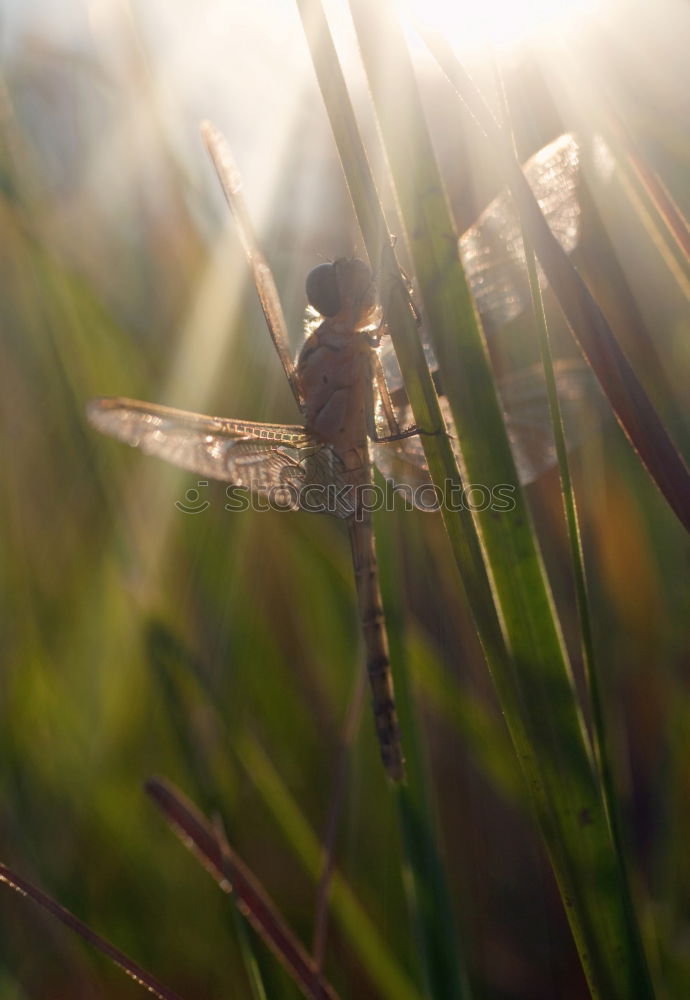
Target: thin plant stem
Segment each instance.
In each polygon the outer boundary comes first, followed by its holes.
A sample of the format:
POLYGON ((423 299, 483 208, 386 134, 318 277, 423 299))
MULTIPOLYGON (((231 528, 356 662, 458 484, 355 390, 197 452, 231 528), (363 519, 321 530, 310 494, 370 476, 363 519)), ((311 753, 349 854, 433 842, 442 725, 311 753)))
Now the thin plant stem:
POLYGON ((322 971, 326 946, 328 923, 328 907, 330 891, 335 865, 335 846, 344 804, 353 746, 361 719, 367 682, 366 672, 360 668, 357 673, 342 732, 334 780, 322 850, 322 869, 317 888, 312 953, 316 969, 322 971))

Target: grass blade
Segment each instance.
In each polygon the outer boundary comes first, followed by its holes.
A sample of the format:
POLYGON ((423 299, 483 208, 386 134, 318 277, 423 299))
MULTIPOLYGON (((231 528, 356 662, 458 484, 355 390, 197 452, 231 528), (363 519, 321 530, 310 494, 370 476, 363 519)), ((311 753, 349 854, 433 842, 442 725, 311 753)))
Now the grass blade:
POLYGON ((507 145, 500 129, 469 77, 442 40, 424 30, 423 38, 460 96, 462 101, 502 159, 508 182, 521 214, 526 233, 539 258, 540 262, 580 348, 598 379, 620 424, 647 470, 669 505, 686 529, 690 531, 690 473, 617 341, 607 321, 587 287, 550 230, 517 160, 506 152, 507 145))
POLYGON ((519 486, 484 342, 458 258, 457 237, 433 154, 402 30, 386 0, 374 6, 351 0, 351 9, 430 330, 455 421, 469 481, 488 484, 507 483, 514 487, 515 509, 495 518, 491 511, 477 512, 476 522, 509 655, 495 655, 493 632, 483 633, 484 594, 468 592, 511 734, 531 789, 543 833, 588 981, 595 996, 614 998, 648 997, 653 994, 644 956, 621 901, 621 868, 610 834, 607 815, 533 529, 519 486))
POLYGON ((185 844, 193 849, 204 865, 223 890, 235 894, 239 909, 290 974, 305 996, 314 1000, 337 1000, 337 994, 319 972, 310 956, 286 924, 263 888, 241 860, 192 804, 170 783, 154 777, 147 782, 146 791, 163 813, 185 844))
MULTIPOLYGON (((218 710, 218 697, 208 678, 183 644, 157 626, 155 630, 159 666, 168 709, 200 792, 211 809, 217 809, 217 795, 208 793, 209 774, 218 779, 219 768, 227 776, 229 762, 224 756, 200 768, 196 763, 198 738, 190 729, 189 713, 180 713, 182 697, 186 698, 208 715, 219 742, 233 747, 239 765, 273 816, 287 844, 303 869, 316 885, 323 876, 323 847, 311 826, 268 756, 251 734, 234 731, 231 735, 226 729, 227 723, 218 710)), ((336 868, 330 875, 329 903, 333 919, 380 995, 391 1000, 421 1000, 420 995, 341 872, 336 868)))
MULTIPOLYGON (((370 259, 375 269, 380 262, 382 276, 389 286, 382 289, 387 320, 395 337, 396 352, 406 372, 410 373, 406 385, 411 398, 416 397, 415 417, 420 427, 445 427, 432 381, 417 334, 416 324, 390 241, 385 238, 387 228, 332 41, 320 3, 309 0, 297 0, 312 57, 370 259)), ((392 662, 404 717, 403 738, 410 775, 409 785, 397 791, 402 840, 415 887, 408 894, 424 977, 430 996, 444 1000, 469 996, 467 978, 461 969, 453 914, 440 861, 432 815, 424 794, 426 768, 417 739, 406 679, 401 668, 402 650, 391 635, 392 646, 398 645, 398 663, 392 662)), ((444 433, 428 436, 428 460, 439 480, 460 485, 460 478, 448 437, 444 433)), ((473 563, 482 571, 478 546, 474 546, 473 563)), ((493 613, 487 584, 485 580, 488 614, 493 613)), ((466 546, 454 525, 458 545, 466 546)))
POLYGON ((323 839, 321 872, 317 889, 312 952, 317 969, 322 969, 325 955, 328 930, 328 912, 331 886, 335 869, 337 837, 342 818, 353 748, 360 723, 365 699, 366 679, 365 671, 360 670, 356 676, 342 731, 325 832, 323 839))
POLYGON ((28 897, 57 920, 74 932, 90 945, 108 958, 136 982, 162 1000, 182 1000, 179 995, 162 984, 121 951, 116 948, 67 910, 25 879, 17 875, 4 865, 0 864, 0 880, 22 895, 28 897))
MULTIPOLYGON (((331 907, 335 919, 382 996, 395 1000, 421 1000, 421 995, 400 965, 382 937, 379 929, 350 887, 341 872, 336 869, 331 880, 331 907)), ((273 764, 261 747, 252 737, 246 735, 238 740, 237 751, 242 766, 261 794, 266 804, 275 816, 300 862, 316 881, 320 875, 322 850, 319 841, 273 764)))
MULTIPOLYGON (((592 742, 613 841, 618 856, 621 874, 622 899, 631 936, 640 954, 644 954, 640 932, 637 924, 625 855, 625 846, 622 838, 603 697, 595 655, 584 555, 575 494, 570 469, 563 420, 559 401, 548 327, 538 276, 535 254, 523 231, 526 265, 530 289, 535 326, 538 336, 557 455, 564 515, 570 550, 570 555, 580 630, 583 669, 588 689, 592 720, 592 742)), ((504 117, 504 121, 508 122, 508 107, 500 71, 497 66, 498 83, 504 117)))
POLYGON ((395 518, 390 513, 377 518, 376 531, 381 557, 381 573, 386 615, 390 630, 392 661, 398 668, 395 674, 396 692, 409 779, 407 784, 395 789, 405 852, 415 876, 411 904, 414 928, 416 933, 427 995, 447 999, 471 996, 468 978, 463 974, 451 896, 439 846, 427 764, 414 698, 408 652, 404 607, 398 581, 403 577, 398 548, 395 544, 395 518))

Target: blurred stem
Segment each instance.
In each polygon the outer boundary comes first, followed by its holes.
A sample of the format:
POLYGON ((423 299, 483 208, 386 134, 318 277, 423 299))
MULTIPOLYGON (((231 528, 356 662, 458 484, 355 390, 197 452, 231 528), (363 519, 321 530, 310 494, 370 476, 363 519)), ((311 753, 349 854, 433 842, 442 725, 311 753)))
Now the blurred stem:
MULTIPOLYGON (((434 156, 405 39, 390 1, 351 0, 350 5, 414 267, 427 325, 458 432, 469 483, 508 484, 514 491, 514 508, 499 515, 490 510, 478 511, 473 519, 465 504, 455 504, 446 487, 461 483, 446 433, 424 434, 422 440, 433 482, 444 490, 444 518, 477 627, 519 758, 525 771, 580 955, 593 993, 606 1000, 651 997, 644 957, 631 939, 620 897, 620 874, 605 809, 528 508, 521 493, 485 345, 459 259, 457 237, 434 156)), ((371 260, 386 250, 368 238, 381 231, 379 208, 368 218, 373 198, 359 195, 369 168, 362 147, 351 139, 357 128, 327 27, 303 16, 318 77, 371 260)), ((443 431, 437 400, 426 392, 429 374, 417 336, 392 285, 383 289, 384 307, 417 425, 427 430, 443 431)), ((300 0, 302 11, 321 12, 317 0, 300 0)))
MULTIPOLYGON (((592 744, 602 786, 602 792, 619 864, 623 903, 631 938, 644 961, 644 949, 632 897, 612 766, 606 718, 598 668, 596 663, 584 556, 575 496, 552 356, 549 332, 537 270, 536 255, 523 229, 522 236, 535 325, 538 337, 557 456, 565 521, 568 536, 579 623, 584 673, 587 685, 592 715, 592 744)), ((492 51, 497 90, 502 111, 503 132, 510 156, 517 158, 503 78, 498 61, 492 51)), ((653 989, 650 978, 648 988, 653 989)), ((517 208, 522 223, 519 204, 517 208)))
MULTIPOLYGON (((219 842, 227 843, 220 807, 221 799, 214 780, 214 767, 207 750, 206 742, 201 734, 195 730, 194 717, 189 711, 190 693, 188 689, 190 682, 204 674, 186 648, 162 621, 152 619, 147 623, 145 640, 149 664, 155 674, 158 688, 165 703, 165 714, 180 749, 180 755, 188 767, 195 791, 195 797, 201 804, 202 810, 212 815, 219 834, 219 842)), ((253 1000, 266 1000, 266 992, 253 941, 243 918, 233 905, 224 911, 224 918, 237 940, 252 994, 253 1000)))
MULTIPOLYGON (((415 415, 418 425, 438 432, 423 436, 428 461, 438 481, 462 485, 432 380, 417 333, 416 321, 392 246, 388 231, 327 23, 318 0, 297 0, 320 85, 371 262, 376 271, 381 266, 385 315, 395 338, 396 353, 407 376, 406 387, 415 404, 415 415)), ((415 888, 410 897, 424 977, 431 996, 441 1000, 466 996, 455 940, 452 913, 424 790, 426 780, 418 740, 411 734, 414 726, 407 679, 395 658, 403 653, 393 627, 388 629, 392 649, 397 646, 392 659, 404 741, 409 758, 409 786, 397 791, 403 843, 415 888)), ((466 563, 474 567, 485 597, 484 614, 494 636, 499 633, 479 547, 471 522, 471 515, 466 511, 466 532, 461 532, 456 517, 449 521, 449 532, 466 563)))
MULTIPOLYGON (((548 329, 537 272, 535 254, 523 235, 523 240, 535 322, 537 330, 557 453, 564 513, 568 536, 580 631, 582 658, 592 714, 592 744, 602 784, 602 791, 619 865, 623 904, 631 938, 635 943, 644 962, 644 950, 631 890, 612 766, 604 702, 595 655, 583 549, 575 496, 571 475, 550 346, 548 329)), ((652 990, 651 978, 647 986, 652 990)))
MULTIPOLYGON (((395 1000, 422 1000, 419 992, 400 967, 365 910, 339 871, 334 871, 332 880, 331 895, 333 912, 343 933, 347 936, 353 949, 382 996, 395 1000)), ((321 853, 318 839, 269 758, 257 742, 248 734, 238 734, 234 742, 240 763, 275 817, 280 829, 306 871, 315 879, 319 877, 321 853)))
MULTIPOLYGON (((234 905, 229 908, 231 913, 237 936, 239 946, 251 992, 252 1000, 267 1000, 267 995, 260 968, 246 922, 238 906, 234 905)), ((231 859, 231 851, 220 813, 212 818, 218 843, 225 860, 231 859)), ((318 968, 316 977, 320 977, 322 969, 318 968)))
MULTIPOLYGON (((200 700, 204 708, 205 727, 211 726, 206 712, 223 738, 215 740, 218 745, 231 745, 240 766, 276 820, 276 826, 309 877, 317 883, 323 872, 323 853, 317 837, 268 756, 250 733, 235 732, 230 740, 224 719, 219 711, 217 692, 209 682, 208 675, 181 644, 159 626, 152 630, 149 652, 162 674, 163 687, 175 730, 187 759, 191 736, 189 721, 198 715, 186 711, 183 718, 178 714, 184 691, 187 699, 200 700)), ((336 868, 330 876, 330 899, 332 911, 342 933, 381 996, 393 1000, 423 1000, 340 872, 336 868)), ((209 799, 209 789, 213 787, 212 776, 219 778, 219 768, 227 773, 228 761, 224 754, 208 762, 209 771, 202 767, 203 780, 198 783, 204 800, 211 803, 210 809, 217 809, 217 798, 213 794, 209 799)), ((194 774, 198 775, 198 753, 191 756, 194 774)), ((204 743, 198 735, 191 743, 204 743)))
POLYGON ((399 582, 403 577, 395 534, 396 516, 387 512, 385 516, 377 518, 376 532, 381 558, 381 578, 394 674, 397 707, 400 719, 408 782, 395 787, 403 844, 410 875, 405 881, 427 996, 446 1000, 471 996, 468 979, 463 969, 457 941, 454 913, 446 875, 438 844, 438 834, 430 791, 429 769, 423 746, 412 687, 407 652, 404 601, 399 582))
POLYGON ((427 46, 455 89, 465 110, 476 124, 482 137, 501 158, 504 176, 521 211, 522 221, 570 328, 583 354, 599 381, 621 426, 631 441, 641 462, 684 527, 690 532, 690 472, 663 424, 595 299, 550 229, 516 158, 507 154, 501 130, 481 94, 444 39, 418 27, 427 46))
POLYGON ((367 677, 364 669, 359 669, 357 674, 352 695, 348 707, 339 749, 335 776, 322 852, 322 870, 317 889, 312 952, 315 964, 318 970, 322 970, 326 947, 328 920, 328 903, 335 862, 335 849, 338 831, 342 814, 353 746, 361 718, 365 692, 367 685, 367 677))

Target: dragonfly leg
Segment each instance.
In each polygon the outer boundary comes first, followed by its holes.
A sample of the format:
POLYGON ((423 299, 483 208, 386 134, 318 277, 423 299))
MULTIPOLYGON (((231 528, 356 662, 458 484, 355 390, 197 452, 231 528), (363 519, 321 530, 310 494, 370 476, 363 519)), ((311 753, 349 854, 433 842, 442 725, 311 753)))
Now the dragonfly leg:
POLYGON ((373 404, 369 406, 367 414, 368 434, 371 440, 376 443, 383 443, 396 441, 424 433, 432 433, 423 431, 415 425, 401 431, 380 360, 377 356, 373 374, 383 415, 389 430, 389 434, 381 434, 377 427, 373 404))
POLYGON ((415 425, 413 425, 403 430, 387 435, 379 435, 374 429, 374 433, 370 433, 371 440, 375 443, 387 443, 401 440, 415 436, 434 436, 448 432, 444 430, 426 430, 415 425))
POLYGON ((380 435, 377 431, 370 435, 371 439, 374 443, 387 443, 402 440, 411 437, 419 435, 423 433, 434 433, 432 432, 424 432, 415 425, 407 429, 386 435, 380 435))

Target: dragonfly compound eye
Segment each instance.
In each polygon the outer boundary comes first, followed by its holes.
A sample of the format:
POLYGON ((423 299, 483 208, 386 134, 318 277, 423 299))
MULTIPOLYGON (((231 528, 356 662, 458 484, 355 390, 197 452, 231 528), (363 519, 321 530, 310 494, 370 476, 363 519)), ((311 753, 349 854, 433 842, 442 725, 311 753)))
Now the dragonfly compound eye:
POLYGON ((329 263, 317 266, 310 271, 306 280, 306 293, 309 304, 321 315, 325 317, 335 317, 341 309, 341 298, 334 264, 329 263))

